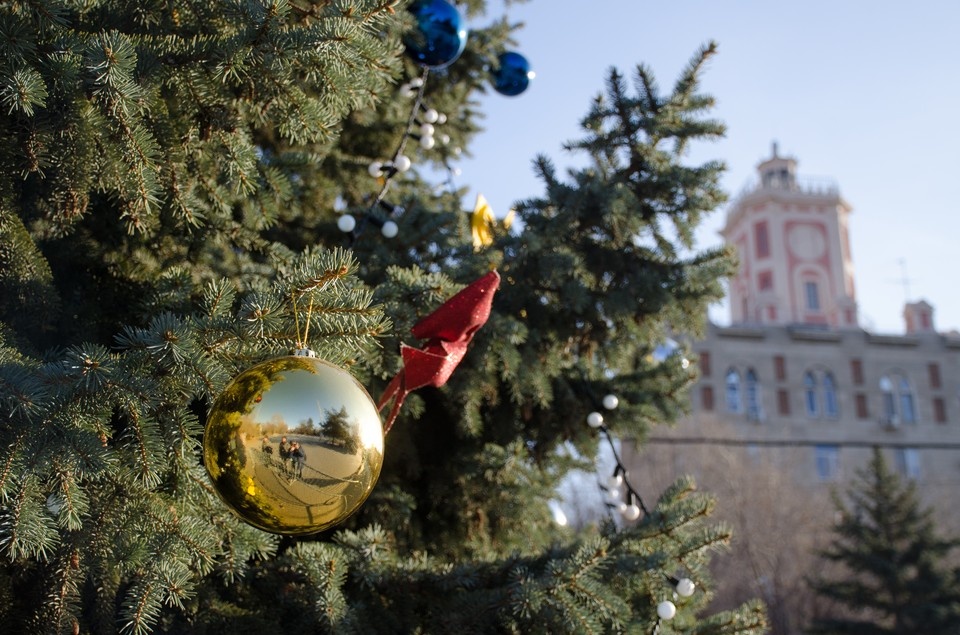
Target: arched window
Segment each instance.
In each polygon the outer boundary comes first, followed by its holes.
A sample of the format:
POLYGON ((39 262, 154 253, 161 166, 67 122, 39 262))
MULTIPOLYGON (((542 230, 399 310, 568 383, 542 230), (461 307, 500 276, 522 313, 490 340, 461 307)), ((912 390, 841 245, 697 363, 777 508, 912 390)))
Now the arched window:
POLYGON ((901 376, 899 379, 898 389, 900 400, 900 414, 901 418, 904 423, 915 423, 916 421, 913 396, 911 388, 906 378, 901 376))
POLYGON ((813 372, 808 371, 804 377, 804 388, 806 413, 809 418, 815 418, 819 416, 819 409, 817 392, 817 381, 813 372))
POLYGON ((740 413, 742 409, 741 404, 740 375, 733 367, 727 371, 726 378, 726 398, 727 410, 732 413, 740 413))
POLYGON ((838 404, 835 381, 832 373, 826 372, 823 377, 823 390, 824 416, 828 418, 837 418, 839 414, 838 411, 838 404))
POLYGON ((836 379, 832 371, 820 369, 807 370, 804 376, 804 398, 805 410, 808 418, 815 419, 823 418, 836 420, 839 416, 839 404, 836 379))
POLYGON ((880 380, 879 385, 882 395, 882 407, 884 422, 895 425, 902 423, 915 423, 917 419, 912 389, 908 380, 904 375, 899 374, 883 375, 880 380))
POLYGON ((752 420, 760 420, 761 416, 760 393, 759 383, 755 372, 752 368, 747 371, 745 378, 747 417, 752 420))

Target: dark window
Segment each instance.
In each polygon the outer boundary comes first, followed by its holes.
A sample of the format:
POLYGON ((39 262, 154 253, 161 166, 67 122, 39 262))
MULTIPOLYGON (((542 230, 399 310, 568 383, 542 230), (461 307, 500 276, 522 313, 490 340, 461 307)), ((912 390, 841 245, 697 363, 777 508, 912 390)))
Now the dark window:
POLYGON ((775 373, 775 377, 777 381, 782 381, 786 380, 786 373, 785 360, 784 356, 780 355, 776 355, 774 358, 775 373))
POLYGON ((760 389, 756 373, 753 369, 749 369, 746 374, 746 389, 747 415, 750 420, 760 420, 761 416, 760 393, 760 389))
POLYGON ((711 357, 709 352, 705 351, 699 354, 699 364, 701 375, 704 377, 710 377, 711 373, 711 357))
POLYGON ((930 387, 933 389, 937 389, 941 388, 941 379, 939 367, 938 363, 928 363, 929 379, 930 387))
POLYGON ((712 386, 701 386, 701 403, 703 411, 714 411, 714 392, 712 386))
POLYGON ((868 403, 866 395, 862 393, 857 393, 855 399, 857 417, 861 419, 869 419, 869 414, 868 403))
POLYGON ((851 368, 852 380, 854 385, 862 385, 864 382, 862 361, 859 359, 851 359, 851 368))
POLYGON ((773 287, 773 279, 772 272, 765 271, 758 274, 758 286, 760 291, 771 290, 773 287))
POLYGON ((809 281, 804 283, 806 301, 807 309, 811 311, 820 311, 820 301, 817 282, 809 281))
POLYGON ((754 227, 754 231, 756 246, 756 253, 758 258, 764 258, 770 256, 769 238, 767 224, 766 222, 759 222, 754 227))
POLYGON ((933 399, 934 415, 936 423, 944 423, 947 421, 945 403, 944 399, 940 397, 937 397, 933 399))
POLYGON ((789 416, 790 414, 789 392, 785 389, 779 389, 777 393, 778 413, 784 416, 789 416))

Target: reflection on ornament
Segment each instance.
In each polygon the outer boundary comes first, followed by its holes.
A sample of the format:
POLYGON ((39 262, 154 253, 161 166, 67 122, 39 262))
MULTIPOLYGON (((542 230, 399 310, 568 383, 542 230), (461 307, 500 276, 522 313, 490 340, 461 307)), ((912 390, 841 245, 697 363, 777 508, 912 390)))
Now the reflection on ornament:
POLYGON ((499 55, 498 60, 498 67, 493 73, 493 86, 497 92, 506 96, 516 96, 524 92, 528 87, 530 82, 535 76, 526 58, 517 52, 506 52, 499 55))
POLYGON ((419 64, 430 69, 442 69, 457 59, 465 48, 467 37, 467 30, 461 27, 461 16, 455 7, 445 0, 415 0, 408 8, 414 16, 418 27, 404 37, 406 52, 419 64))
POLYGON ((341 522, 358 509, 371 492, 379 476, 383 459, 383 433, 378 410, 363 386, 345 370, 318 359, 304 356, 287 356, 261 363, 236 376, 218 397, 209 414, 203 441, 204 463, 219 496, 241 519, 262 530, 285 535, 305 535, 320 532, 341 522))

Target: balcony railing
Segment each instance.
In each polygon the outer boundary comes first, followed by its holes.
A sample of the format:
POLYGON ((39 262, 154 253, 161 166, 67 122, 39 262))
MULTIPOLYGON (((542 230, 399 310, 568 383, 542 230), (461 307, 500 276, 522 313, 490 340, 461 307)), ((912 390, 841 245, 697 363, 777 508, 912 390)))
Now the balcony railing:
POLYGON ((799 177, 795 176, 785 177, 778 175, 768 175, 768 177, 762 180, 756 177, 749 180, 741 189, 734 199, 732 206, 736 206, 742 199, 757 192, 768 191, 782 191, 811 196, 839 196, 839 188, 836 181, 828 177, 805 176, 799 177))

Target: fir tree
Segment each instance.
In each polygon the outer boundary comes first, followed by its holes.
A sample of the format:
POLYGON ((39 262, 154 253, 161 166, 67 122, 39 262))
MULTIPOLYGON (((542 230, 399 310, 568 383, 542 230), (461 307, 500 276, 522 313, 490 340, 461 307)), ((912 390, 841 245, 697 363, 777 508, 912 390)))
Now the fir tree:
MULTIPOLYGON (((689 143, 722 135, 723 125, 705 117, 713 100, 697 92, 699 74, 715 47, 699 50, 670 93, 661 94, 649 69, 639 66, 631 85, 614 70, 569 149, 589 154, 590 166, 561 178, 546 157, 536 161, 546 193, 517 207, 523 227, 476 252, 459 190, 439 192, 418 169, 377 182, 368 164, 392 156, 406 139, 411 79, 427 77, 416 98, 445 113, 450 143, 416 157, 424 166, 443 166, 479 131, 473 97, 488 85, 483 66, 505 47, 514 27, 501 20, 471 32, 466 52, 435 81, 403 54, 401 35, 413 25, 404 3, 387 0, 237 0, 225 3, 39 0, 0 7, 0 371, 0 622, 8 632, 171 633, 643 632, 756 633, 764 629, 762 609, 752 603, 735 612, 703 615, 710 598, 709 558, 730 533, 708 519, 714 500, 680 479, 637 524, 620 530, 611 525, 572 534, 555 526, 547 503, 575 462, 568 448, 591 457, 599 440, 583 422, 597 394, 618 393, 617 434, 638 437, 681 410, 692 372, 676 358, 657 364, 649 354, 671 332, 697 332, 732 263, 724 252, 695 253, 691 233, 701 217, 721 203, 719 162, 688 166, 683 157, 689 143), (384 472, 370 500, 341 528, 307 539, 278 538, 242 523, 216 497, 201 462, 202 429, 211 403, 236 374, 299 344, 301 323, 310 320, 309 344, 320 357, 349 369, 376 396, 400 367, 398 347, 416 321, 492 266, 504 275, 492 315, 447 386, 411 394, 386 444, 384 472), (681 575, 695 579, 699 592, 677 601, 679 612, 670 623, 657 619, 657 604, 674 597, 672 580, 681 575), (389 243, 372 230, 389 216, 403 227, 389 243), (361 222, 350 237, 337 229, 338 208, 361 222)), ((482 16, 484 1, 470 0, 462 10, 482 16)))
POLYGON ((813 587, 822 596, 839 604, 844 610, 841 616, 816 620, 809 631, 813 633, 833 634, 956 633, 960 628, 960 570, 949 570, 947 556, 959 543, 938 536, 931 510, 922 508, 913 483, 906 484, 890 470, 880 450, 875 448, 870 464, 857 472, 857 478, 847 491, 847 501, 834 497, 839 516, 833 543, 820 554, 829 562, 842 565, 834 577, 813 580, 813 587))

